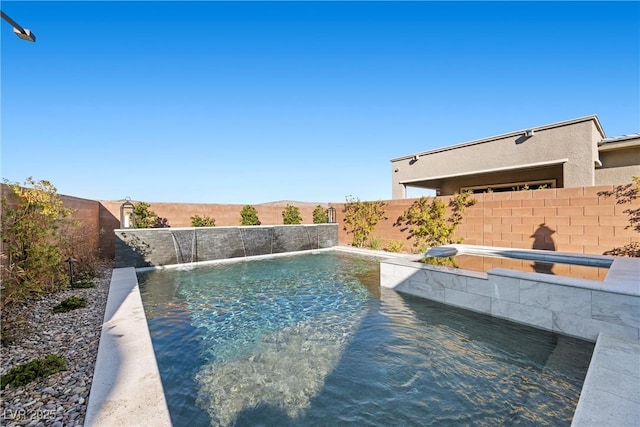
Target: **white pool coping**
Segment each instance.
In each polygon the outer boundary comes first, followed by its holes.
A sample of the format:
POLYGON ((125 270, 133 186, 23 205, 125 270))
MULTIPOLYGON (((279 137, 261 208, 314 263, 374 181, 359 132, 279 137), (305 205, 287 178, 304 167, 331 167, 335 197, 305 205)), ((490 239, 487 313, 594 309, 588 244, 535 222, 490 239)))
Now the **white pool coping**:
POLYGON ((572 422, 572 427, 603 426, 640 426, 640 342, 631 340, 611 337, 601 333, 598 337, 594 351, 572 422))
POLYGON ((172 425, 143 307, 137 280, 135 268, 119 268, 113 270, 93 378, 84 425, 97 427, 126 426, 150 426, 163 427, 172 425))
MULTIPOLYGON (((85 422, 85 426, 94 426, 98 427, 151 425, 160 427, 172 425, 140 295, 135 268, 118 268, 113 271, 85 422)), ((593 426, 603 426, 640 425, 640 341, 613 338, 601 333, 598 337, 590 365, 572 423, 572 427, 593 426)), ((336 247, 319 250, 334 250, 378 257, 416 259, 420 256, 345 247, 336 247)), ((626 272, 622 279, 635 280, 633 276, 626 277, 626 272)), ((241 261, 249 258, 242 258, 234 261, 241 261)))

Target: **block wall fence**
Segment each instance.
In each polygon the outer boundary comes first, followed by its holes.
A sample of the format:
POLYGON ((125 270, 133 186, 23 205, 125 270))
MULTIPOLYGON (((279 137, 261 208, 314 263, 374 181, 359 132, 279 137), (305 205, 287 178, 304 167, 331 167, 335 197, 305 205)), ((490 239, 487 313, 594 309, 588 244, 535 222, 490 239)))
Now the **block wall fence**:
MULTIPOLYGON (((465 244, 507 247, 526 249, 541 249, 590 254, 602 254, 606 251, 640 241, 640 233, 630 226, 630 217, 626 210, 640 208, 640 198, 635 199, 632 203, 620 204, 614 196, 604 197, 601 193, 614 191, 614 185, 476 194, 477 204, 466 210, 463 221, 458 228, 457 237, 462 237, 465 244)), ((397 199, 388 201, 385 209, 388 220, 379 222, 371 236, 379 236, 383 247, 392 240, 404 241, 404 251, 412 250, 412 242, 405 239, 408 235, 392 224, 415 199, 397 199)), ((341 225, 338 244, 347 245, 352 242, 352 235, 348 235, 341 225)), ((343 204, 331 204, 336 208, 338 223, 343 224, 343 204)), ((446 204, 450 197, 440 197, 446 204)))
MULTIPOLYGON (((614 185, 476 194, 477 204, 467 210, 457 234, 467 244, 521 248, 545 249, 566 252, 597 254, 635 242, 640 243, 640 233, 630 227, 629 216, 626 210, 640 208, 640 198, 626 204, 620 204, 614 196, 604 197, 601 193, 614 191, 614 185)), ((83 223, 83 234, 92 251, 106 258, 114 258, 115 237, 114 230, 120 227, 120 211, 121 201, 97 201, 61 195, 64 205, 76 210, 75 218, 83 223)), ((239 226, 241 204, 150 203, 152 209, 161 217, 167 218, 170 227, 190 227, 190 217, 196 215, 214 217, 217 226, 239 226)), ((378 224, 371 235, 380 237, 382 248, 391 241, 404 241, 404 251, 412 251, 412 242, 406 240, 407 234, 392 224, 416 199, 386 200, 385 212, 388 218, 378 224)), ((312 224, 312 210, 319 204, 324 207, 335 206, 339 229, 338 244, 348 246, 353 238, 343 228, 344 203, 291 203, 299 207, 304 224, 312 224)), ((282 212, 288 202, 255 205, 262 225, 273 225, 282 224, 282 212)), ((10 192, 3 185, 3 195, 10 192)), ((442 200, 447 202, 448 197, 444 196, 442 200)))

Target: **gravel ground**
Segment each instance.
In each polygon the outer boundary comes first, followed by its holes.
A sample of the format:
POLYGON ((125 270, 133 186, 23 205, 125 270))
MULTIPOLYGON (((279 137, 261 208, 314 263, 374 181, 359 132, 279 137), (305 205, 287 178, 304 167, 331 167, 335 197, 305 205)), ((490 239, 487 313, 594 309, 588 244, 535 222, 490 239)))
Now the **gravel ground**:
POLYGON ((111 274, 111 267, 104 269, 103 277, 95 280, 96 287, 86 289, 68 289, 24 304, 23 312, 31 326, 31 334, 19 342, 1 348, 2 357, 0 373, 4 374, 12 367, 35 358, 44 357, 50 354, 56 354, 67 360, 68 370, 52 375, 45 379, 35 381, 20 387, 9 386, 1 392, 0 425, 13 426, 82 426, 86 412, 103 320, 111 274), (83 296, 88 300, 88 306, 65 313, 54 314, 51 309, 63 300, 73 295, 83 296))

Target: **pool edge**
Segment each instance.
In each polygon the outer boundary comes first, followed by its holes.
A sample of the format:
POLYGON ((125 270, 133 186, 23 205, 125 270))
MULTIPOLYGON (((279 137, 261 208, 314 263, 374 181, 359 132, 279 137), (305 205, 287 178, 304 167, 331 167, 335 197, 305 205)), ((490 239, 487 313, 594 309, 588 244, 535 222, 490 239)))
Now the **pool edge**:
POLYGON ((113 269, 99 344, 98 351, 84 426, 128 426, 151 425, 159 427, 172 425, 142 303, 135 269, 131 267, 113 269))
POLYGON ((630 339, 616 338, 601 333, 598 337, 571 425, 572 427, 593 426, 603 426, 607 425, 624 426, 640 425, 640 341, 630 339))

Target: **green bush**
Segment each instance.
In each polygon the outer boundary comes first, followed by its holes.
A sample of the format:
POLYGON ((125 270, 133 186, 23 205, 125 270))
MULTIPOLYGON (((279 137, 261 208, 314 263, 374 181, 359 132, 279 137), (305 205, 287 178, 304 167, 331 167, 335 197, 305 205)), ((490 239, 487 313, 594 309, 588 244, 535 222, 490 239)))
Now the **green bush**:
POLYGON ((261 223, 259 220, 257 210, 254 206, 249 205, 245 205, 241 210, 240 214, 241 216, 240 225, 246 226, 249 225, 260 225, 261 223))
POLYGON ((462 239, 454 240, 454 234, 463 217, 465 209, 475 204, 476 200, 471 198, 471 193, 464 192, 450 197, 448 206, 451 213, 447 216, 447 205, 442 201, 436 198, 423 197, 413 202, 411 206, 399 217, 394 225, 403 227, 402 231, 409 230, 409 238, 414 239, 414 247, 421 253, 432 247, 454 243, 460 243, 462 239))
POLYGON ((283 224, 288 225, 297 224, 301 224, 302 218, 298 207, 289 204, 288 203, 282 213, 283 220, 283 224))
POLYGON ((53 354, 45 357, 31 360, 23 364, 15 366, 5 374, 1 376, 1 390, 10 385, 16 387, 24 385, 39 378, 45 378, 58 372, 67 370, 67 363, 62 357, 53 354))
POLYGON ((328 223, 328 211, 318 204, 314 209, 313 214, 313 223, 316 224, 321 224, 328 223))
POLYGON ((344 216, 344 230, 349 234, 353 234, 352 246, 363 247, 370 234, 374 229, 379 220, 386 220, 384 208, 387 204, 382 201, 367 201, 363 202, 358 199, 348 196, 343 210, 344 216))
POLYGON ((24 184, 4 182, 11 191, 4 192, 2 199, 1 232, 0 238, 3 242, 3 254, 2 271, 2 294, 0 308, 4 312, 7 307, 17 301, 21 301, 44 293, 56 291, 67 283, 65 279, 64 257, 61 248, 65 239, 59 231, 60 226, 68 222, 67 218, 73 211, 64 207, 55 187, 49 182, 45 180, 36 181, 29 176, 24 184))
POLYGON ((402 251, 404 246, 404 242, 396 240, 395 240, 388 242, 385 248, 386 251, 390 252, 397 253, 402 251))
POLYGON ((169 228, 168 220, 165 218, 159 217, 155 212, 150 209, 150 204, 143 202, 138 202, 134 204, 132 215, 133 227, 138 228, 169 228))
POLYGON ((95 284, 93 280, 85 278, 79 278, 81 279, 74 280, 71 287, 76 289, 93 288, 95 287, 95 284))
POLYGON ((191 225, 194 227, 211 227, 215 226, 215 219, 211 217, 204 215, 206 216, 200 217, 199 215, 195 215, 191 217, 191 225))
POLYGON ((380 250, 382 246, 381 240, 380 236, 372 236, 369 241, 369 245, 371 249, 376 250, 380 250))
POLYGON ((79 308, 83 308, 87 306, 87 300, 83 297, 71 296, 52 308, 54 313, 62 313, 70 311, 79 308))

